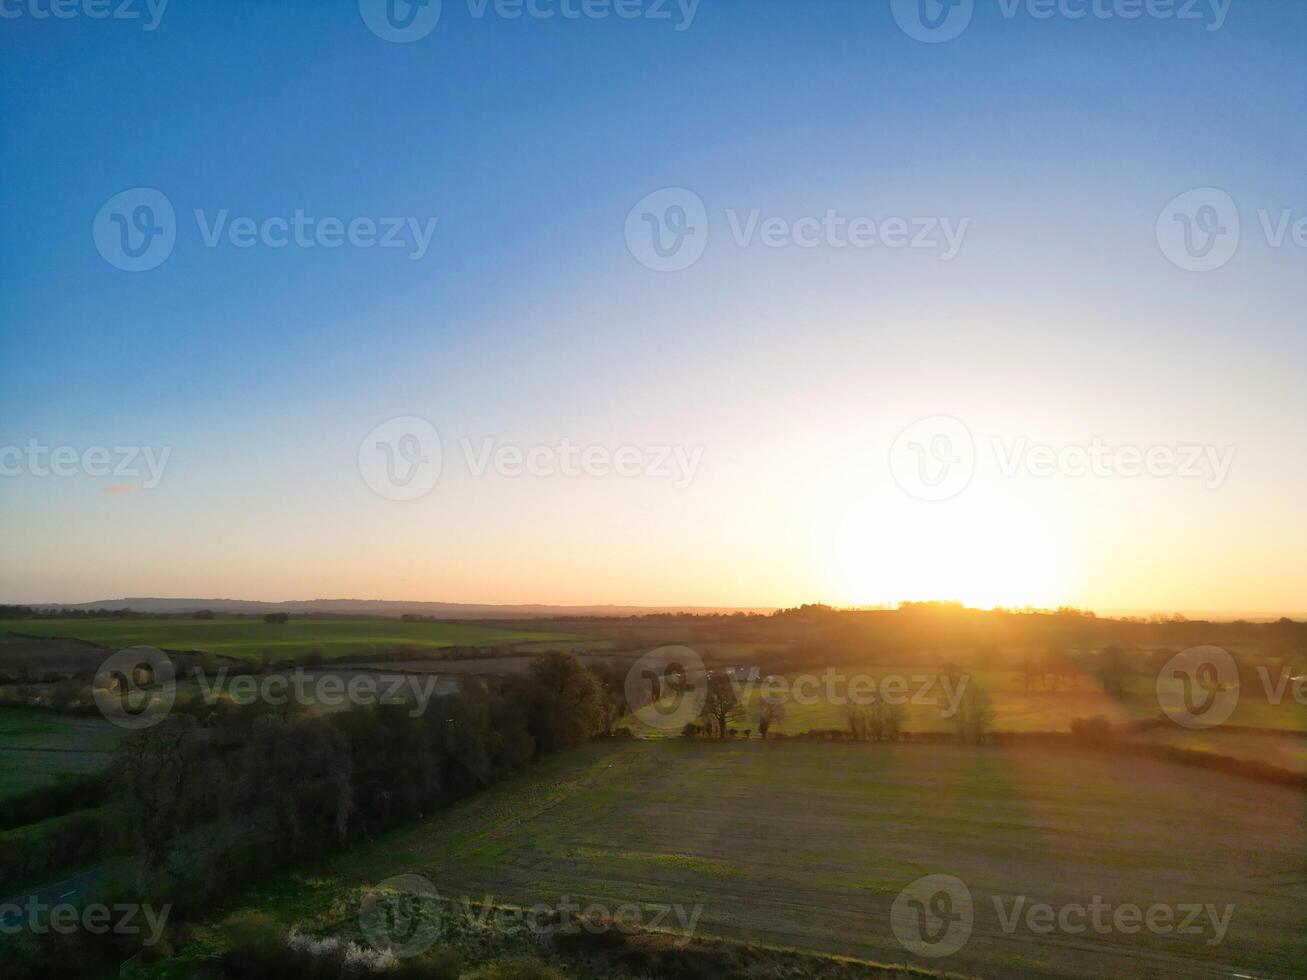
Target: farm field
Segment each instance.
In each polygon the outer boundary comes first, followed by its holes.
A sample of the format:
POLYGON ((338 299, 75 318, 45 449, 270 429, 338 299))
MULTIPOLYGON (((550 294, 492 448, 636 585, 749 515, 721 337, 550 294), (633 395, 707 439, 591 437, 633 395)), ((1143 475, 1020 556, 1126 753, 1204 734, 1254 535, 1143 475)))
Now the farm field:
MULTIPOLYGON (((780 675, 790 696, 785 705, 783 720, 772 728, 776 732, 793 736, 816 729, 847 729, 849 707, 841 700, 848 692, 847 680, 860 675, 876 680, 876 689, 885 693, 888 678, 901 679, 891 693, 904 704, 903 730, 915 732, 949 732, 953 730, 951 706, 964 689, 954 682, 952 688, 944 684, 937 669, 919 664, 835 667, 841 682, 832 689, 822 681, 824 667, 806 674, 786 673, 780 675), (819 683, 798 683, 804 677, 815 677, 819 683), (828 690, 833 690, 836 700, 827 699, 828 690)), ((965 670, 966 684, 984 692, 994 713, 993 729, 1006 732, 1067 732, 1072 719, 1102 716, 1115 725, 1164 717, 1158 696, 1141 678, 1133 677, 1128 697, 1104 694, 1097 679, 1081 676, 1075 688, 1025 689, 1019 672, 1005 669, 965 670)), ((1307 731, 1307 709, 1288 696, 1278 704, 1268 703, 1258 688, 1242 695, 1227 724, 1252 727, 1307 731)), ((744 706, 742 717, 731 721, 732 727, 756 730, 766 684, 761 680, 739 684, 744 706)), ((1162 690, 1162 698, 1178 704, 1181 694, 1178 688, 1162 690)), ((646 734, 639 722, 630 718, 630 725, 638 734, 646 734)), ((1285 745, 1298 746, 1293 739, 1285 739, 1285 745)))
POLYGON ((1280 737, 1225 731, 1219 728, 1207 730, 1189 730, 1176 727, 1160 727, 1134 736, 1135 740, 1156 744, 1165 745, 1263 763, 1300 773, 1307 778, 1307 741, 1301 737, 1280 737))
POLYGON ((103 656, 103 651, 87 644, 71 640, 22 637, 8 634, 0 627, 0 674, 13 678, 20 677, 25 668, 31 676, 68 676, 97 667, 103 656))
POLYGON ((0 707, 0 798, 51 783, 62 773, 78 773, 92 771, 106 765, 123 731, 99 717, 70 717, 32 709, 0 707))
POLYGON ((315 869, 310 883, 282 889, 274 911, 289 917, 400 873, 426 874, 445 898, 522 904, 554 901, 700 904, 699 933, 984 976, 1307 976, 1307 853, 1302 792, 1144 759, 1114 759, 1102 753, 1034 748, 638 740, 595 743, 550 760, 437 817, 351 850, 315 869), (1213 926, 1200 935, 1033 933, 1024 922, 1006 929, 994 901, 1010 912, 1015 902, 1089 905, 1098 896, 1110 906, 1195 903, 1234 907, 1222 942, 1211 944, 1213 926), (890 907, 901 888, 926 874, 953 874, 968 886, 976 908, 974 933, 958 953, 925 960, 904 951, 891 933, 890 907))
POLYGON ((326 659, 362 656, 405 648, 439 649, 454 646, 495 646, 545 642, 567 643, 573 636, 440 622, 410 622, 382 619, 294 619, 282 624, 268 624, 259 619, 58 619, 6 621, 5 628, 13 633, 79 639, 115 649, 135 645, 149 645, 172 651, 197 650, 251 660, 266 653, 274 662, 320 650, 326 659))

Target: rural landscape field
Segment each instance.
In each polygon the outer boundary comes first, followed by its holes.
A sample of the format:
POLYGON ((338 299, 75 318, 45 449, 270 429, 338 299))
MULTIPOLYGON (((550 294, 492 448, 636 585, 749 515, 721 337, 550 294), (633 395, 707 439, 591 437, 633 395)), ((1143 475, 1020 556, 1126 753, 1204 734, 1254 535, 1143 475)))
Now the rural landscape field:
MULTIPOLYGON (((378 827, 345 850, 311 845, 259 794, 239 836, 220 811, 184 820, 156 875, 188 920, 132 959, 132 973, 160 979, 310 968, 304 957, 358 957, 388 941, 417 975, 706 976, 1096 976, 1301 975, 1307 889, 1307 750, 1301 734, 1307 706, 1257 682, 1301 673, 1303 625, 1099 619, 1080 612, 982 612, 929 603, 878 613, 807 607, 762 616, 582 617, 485 623, 371 619, 58 615, 4 620, 6 661, 0 845, 6 895, 87 899, 118 886, 140 866, 121 823, 152 814, 157 799, 131 787, 143 771, 166 781, 164 731, 199 723, 192 764, 228 769, 210 746, 263 733, 296 740, 303 758, 270 756, 239 780, 271 778, 268 790, 309 806, 334 779, 308 732, 360 712, 378 712, 389 733, 353 749, 359 828, 378 827), (597 696, 594 736, 518 770, 493 733, 498 704, 525 697, 526 725, 539 725, 527 689, 549 677, 594 678, 566 696, 572 713, 597 696), (1197 634, 1239 651, 1240 698, 1222 725, 1182 726, 1183 693, 1154 670, 1197 634), (152 640, 181 668, 169 685, 144 683, 136 698, 151 711, 170 698, 162 723, 135 732, 105 706, 99 664, 116 649, 155 649, 152 640), (943 874, 968 902, 966 943, 942 956, 903 940, 904 893, 943 874), (719 729, 712 694, 689 723, 668 727, 667 716, 687 695, 672 684, 651 701, 632 697, 626 681, 667 650, 700 664, 683 677, 729 698, 719 729), (367 789, 408 755, 435 752, 433 796, 397 784, 378 811, 367 789), (394 682, 401 705, 336 706, 324 679, 394 682), (897 709, 891 731, 875 727, 851 696, 860 682, 897 709), (290 713, 268 695, 270 681, 298 677, 306 685, 290 713), (974 737, 959 720, 974 697, 985 707, 974 737), (255 871, 274 842, 296 856, 255 871), (379 900, 389 916, 380 939, 371 916, 379 900), (212 835, 230 866, 215 877, 212 835), (490 709, 479 721, 455 700, 490 709), (448 716, 425 748, 431 718, 448 716)), ((541 728, 536 745, 560 735, 541 728)))
POLYGON ((1307 980, 1307 125, 1306 0, 0 0, 0 980, 1307 980))
POLYGON ((315 653, 323 659, 365 658, 377 654, 392 655, 408 647, 419 653, 462 645, 504 651, 522 643, 565 643, 584 637, 489 628, 457 623, 414 623, 391 620, 294 620, 271 630, 262 621, 169 619, 165 620, 90 620, 70 628, 70 624, 38 620, 20 620, 5 624, 10 634, 77 639, 101 646, 118 648, 145 645, 182 652, 202 651, 243 660, 276 661, 300 659, 315 653))

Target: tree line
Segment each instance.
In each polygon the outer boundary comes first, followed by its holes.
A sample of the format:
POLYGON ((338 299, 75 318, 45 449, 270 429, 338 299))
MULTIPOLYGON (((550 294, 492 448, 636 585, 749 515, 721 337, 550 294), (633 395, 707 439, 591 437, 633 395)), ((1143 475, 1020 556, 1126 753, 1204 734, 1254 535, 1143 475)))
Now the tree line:
MULTIPOLYGON (((612 730, 621 709, 612 676, 592 672, 570 654, 554 653, 538 659, 524 676, 507 679, 499 691, 480 689, 434 699, 415 717, 409 705, 379 705, 313 716, 294 706, 219 704, 191 710, 180 704, 167 719, 125 738, 109 771, 105 861, 115 899, 172 905, 172 921, 196 917, 242 888, 274 872, 375 837, 392 828, 436 812, 543 757, 612 730)), ((30 978, 80 975, 88 962, 106 962, 132 952, 121 937, 79 934, 39 936, 13 977, 30 978)))

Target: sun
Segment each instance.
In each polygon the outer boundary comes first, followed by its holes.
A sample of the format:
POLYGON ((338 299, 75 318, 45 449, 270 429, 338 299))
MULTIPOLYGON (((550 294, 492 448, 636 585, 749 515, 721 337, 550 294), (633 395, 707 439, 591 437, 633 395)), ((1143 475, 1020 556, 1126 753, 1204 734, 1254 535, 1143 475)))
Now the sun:
POLYGON ((891 604, 902 600, 954 599, 975 608, 1036 606, 1049 609, 1068 602, 1071 594, 1067 532, 1036 511, 1025 509, 1002 497, 986 499, 978 495, 970 501, 936 506, 928 505, 862 516, 858 522, 850 522, 825 541, 824 564, 828 571, 828 593, 838 603, 850 605, 891 604))

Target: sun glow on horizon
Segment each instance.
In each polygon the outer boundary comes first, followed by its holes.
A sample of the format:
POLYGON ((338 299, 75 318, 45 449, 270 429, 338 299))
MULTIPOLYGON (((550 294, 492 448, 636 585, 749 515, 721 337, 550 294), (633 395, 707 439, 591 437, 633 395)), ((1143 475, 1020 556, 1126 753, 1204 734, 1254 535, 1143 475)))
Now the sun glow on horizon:
POLYGON ((900 602, 930 599, 956 600, 971 608, 1051 608, 1072 604, 1075 591, 1070 572, 1073 561, 1064 531, 1059 532, 1054 522, 1037 512, 1021 512, 1017 503, 1007 498, 982 498, 969 505, 950 507, 921 507, 901 513, 886 513, 855 527, 844 527, 829 540, 824 562, 828 570, 827 593, 850 605, 893 605, 900 602))

